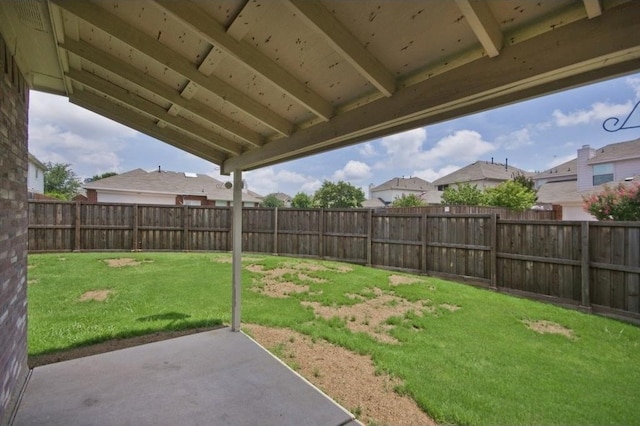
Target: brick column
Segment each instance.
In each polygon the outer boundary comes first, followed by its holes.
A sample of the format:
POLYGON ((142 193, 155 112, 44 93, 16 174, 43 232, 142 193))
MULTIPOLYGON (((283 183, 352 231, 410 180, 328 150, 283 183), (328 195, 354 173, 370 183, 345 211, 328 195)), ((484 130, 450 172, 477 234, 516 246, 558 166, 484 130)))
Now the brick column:
POLYGON ((28 89, 23 77, 1 37, 0 38, 0 425, 8 424, 18 395, 25 382, 28 370, 27 363, 27 244, 28 240, 27 189, 28 153, 27 144, 28 103, 28 89))

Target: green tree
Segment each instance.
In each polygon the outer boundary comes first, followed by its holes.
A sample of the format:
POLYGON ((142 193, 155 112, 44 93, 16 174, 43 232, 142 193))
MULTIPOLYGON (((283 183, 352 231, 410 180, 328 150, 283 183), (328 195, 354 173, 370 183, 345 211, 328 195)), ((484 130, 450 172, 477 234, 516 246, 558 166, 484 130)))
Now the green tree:
POLYGON ((312 197, 305 193, 301 192, 298 192, 293 198, 291 203, 292 207, 297 208, 309 208, 313 206, 313 201, 312 197))
POLYGON ((518 172, 513 176, 512 180, 520 184, 526 188, 532 191, 535 191, 535 184, 534 180, 530 177, 526 177, 523 173, 519 172, 518 172))
POLYGON ((99 175, 95 175, 92 177, 86 180, 86 182, 93 182, 106 178, 114 176, 118 175, 117 174, 116 172, 106 172, 99 175))
POLYGON ((447 205, 458 205, 475 206, 483 204, 484 199, 482 191, 476 186, 466 182, 458 184, 454 187, 450 186, 445 189, 442 195, 442 204, 447 205))
POLYGON ((599 220, 632 221, 640 221, 640 182, 634 182, 630 184, 619 183, 616 187, 612 188, 605 186, 603 190, 599 192, 583 198, 584 202, 583 206, 584 210, 590 213, 599 220))
POLYGON ((313 197, 315 206, 325 208, 348 208, 361 207, 362 203, 365 199, 365 194, 361 189, 343 181, 335 183, 328 181, 324 181, 321 187, 316 192, 313 197))
POLYGON ((70 167, 70 164, 56 163, 47 162, 44 174, 44 188, 45 194, 56 198, 68 200, 72 198, 77 192, 81 185, 80 180, 70 167))
POLYGON ((269 194, 263 198, 261 205, 264 207, 273 208, 277 208, 284 207, 284 202, 278 198, 277 198, 275 194, 269 194))
POLYGON ((504 182, 497 186, 492 188, 487 188, 484 193, 484 204, 490 206, 506 207, 516 210, 526 210, 535 205, 537 198, 535 191, 532 190, 513 180, 509 180, 504 182))
POLYGON ((390 206, 395 207, 419 207, 427 205, 421 198, 414 194, 406 195, 404 194, 400 197, 396 197, 390 206))

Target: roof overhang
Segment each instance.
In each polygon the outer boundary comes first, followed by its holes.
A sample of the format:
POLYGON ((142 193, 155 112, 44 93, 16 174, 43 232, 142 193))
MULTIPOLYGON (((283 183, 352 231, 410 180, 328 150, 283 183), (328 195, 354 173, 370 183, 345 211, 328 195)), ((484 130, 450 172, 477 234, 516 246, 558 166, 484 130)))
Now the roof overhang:
POLYGON ((412 1, 398 0, 382 2, 225 0, 215 2, 160 0, 154 1, 18 0, 0 3, 0 31, 32 89, 64 95, 77 104, 221 166, 222 173, 254 169, 534 97, 640 70, 640 2, 614 0, 412 1))

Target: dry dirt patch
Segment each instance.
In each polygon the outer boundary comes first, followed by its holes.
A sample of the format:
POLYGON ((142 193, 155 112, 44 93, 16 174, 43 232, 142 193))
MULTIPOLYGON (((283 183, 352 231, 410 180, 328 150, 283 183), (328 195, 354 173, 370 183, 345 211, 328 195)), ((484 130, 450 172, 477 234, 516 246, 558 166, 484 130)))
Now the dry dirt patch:
POLYGON ((252 272, 263 274, 263 276, 260 280, 261 285, 256 287, 252 287, 252 291, 258 292, 269 297, 280 298, 286 298, 295 293, 301 293, 308 292, 310 288, 308 285, 300 285, 287 281, 280 280, 281 277, 287 274, 297 273, 297 271, 287 268, 278 268, 267 270, 266 271, 262 265, 248 265, 246 269, 252 272))
POLYGON ((390 275, 388 279, 389 279, 389 284, 393 286, 401 285, 406 284, 412 284, 417 283, 423 281, 419 279, 418 278, 398 275, 390 275))
POLYGON ((108 297, 109 295, 113 293, 113 290, 95 290, 93 291, 88 291, 81 295, 80 300, 81 301, 87 301, 91 300, 98 301, 105 301, 108 297))
POLYGON ((531 330, 541 334, 557 334, 562 335, 572 340, 575 336, 573 330, 567 328, 561 325, 551 321, 543 320, 532 321, 528 320, 523 320, 523 323, 531 330))
POLYGON ((432 312, 433 308, 427 305, 430 301, 411 302, 397 296, 383 293, 380 289, 374 288, 376 297, 362 300, 360 295, 351 295, 362 301, 353 305, 333 306, 324 306, 317 302, 302 301, 301 304, 312 308, 316 314, 326 319, 337 317, 345 319, 346 327, 353 332, 365 332, 375 339, 384 343, 398 343, 397 339, 387 333, 394 327, 385 322, 392 317, 402 317, 411 311, 420 316, 426 310, 432 312))
POLYGON ((400 380, 384 374, 376 374, 375 367, 369 356, 360 355, 324 341, 313 342, 309 337, 288 329, 279 329, 250 324, 243 327, 263 346, 274 351, 275 347, 280 356, 294 365, 299 373, 346 408, 356 414, 359 420, 365 424, 392 425, 435 425, 434 421, 425 414, 409 396, 401 396, 394 391, 394 387, 403 385, 400 380))
POLYGON ((131 258, 119 258, 117 259, 104 259, 105 263, 110 267, 118 268, 122 267, 131 266, 138 266, 143 263, 150 263, 153 261, 147 260, 143 261, 139 261, 131 258))

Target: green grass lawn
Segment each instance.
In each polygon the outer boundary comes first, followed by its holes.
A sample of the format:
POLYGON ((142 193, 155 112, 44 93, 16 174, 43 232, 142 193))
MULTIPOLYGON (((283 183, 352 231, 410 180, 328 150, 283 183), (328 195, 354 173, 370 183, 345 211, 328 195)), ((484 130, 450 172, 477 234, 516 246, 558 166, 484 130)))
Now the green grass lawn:
MULTIPOLYGON (((372 357, 378 369, 403 379, 406 385, 396 391, 408 394, 439 423, 472 424, 640 424, 640 327, 438 279, 417 276, 415 283, 392 286, 388 277, 399 273, 351 265, 348 272, 338 263, 252 255, 244 263, 242 321, 270 326, 286 327, 372 357), (331 307, 360 304, 382 293, 397 297, 388 304, 422 301, 426 305, 424 313, 413 311, 386 320, 397 343, 382 343, 369 333, 350 331, 348 317, 322 318, 302 302, 314 302, 331 307), (264 273, 279 268, 292 268, 297 270, 274 275, 276 281, 288 282, 305 290, 280 299, 254 291, 264 286, 264 273), (572 334, 543 334, 530 330, 525 322, 548 321, 572 334), (261 265, 262 271, 251 268, 252 272, 245 268, 249 265, 261 265)), ((231 265, 227 254, 165 253, 34 254, 29 257, 29 351, 32 356, 109 339, 159 331, 209 326, 230 322, 231 265), (104 260, 127 257, 142 262, 134 266, 110 267, 104 260), (110 291, 105 301, 80 300, 89 291, 110 291)))

